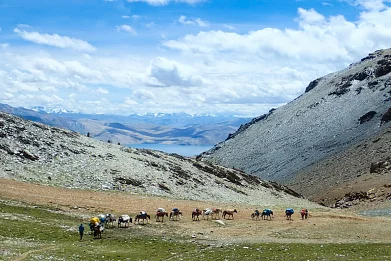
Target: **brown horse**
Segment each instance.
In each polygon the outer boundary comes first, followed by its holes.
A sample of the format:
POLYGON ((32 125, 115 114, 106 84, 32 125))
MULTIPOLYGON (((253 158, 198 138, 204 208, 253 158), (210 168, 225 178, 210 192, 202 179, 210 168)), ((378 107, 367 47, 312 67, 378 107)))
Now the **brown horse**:
POLYGON ((198 220, 199 222, 199 217, 202 213, 202 211, 197 208, 193 210, 192 213, 192 219, 193 221, 198 220))
POLYGON ((155 215, 156 221, 156 222, 160 222, 158 221, 164 222, 164 216, 168 217, 168 213, 166 212, 162 212, 158 211, 158 213, 157 211, 155 215))
POLYGON ((233 220, 233 217, 234 213, 237 213, 237 210, 235 209, 226 209, 228 210, 224 210, 222 216, 223 214, 223 218, 226 219, 226 216, 228 216, 227 219, 230 217, 232 217, 233 220))
POLYGON ((254 213, 251 214, 251 218, 254 220, 255 218, 255 220, 259 220, 260 218, 260 212, 257 210, 255 210, 254 213))
POLYGON ((176 211, 171 211, 170 214, 170 220, 178 220, 182 218, 182 212, 178 210, 176 211))
POLYGON ((143 225, 145 220, 146 220, 148 224, 148 220, 150 220, 150 215, 149 215, 145 212, 141 212, 140 214, 136 215, 135 219, 135 223, 137 222, 139 225, 141 220, 142 220, 143 225))
POLYGON ((307 219, 309 214, 308 213, 308 209, 302 209, 300 213, 301 215, 302 220, 307 219))
POLYGON ((94 234, 93 234, 95 239, 101 239, 102 237, 103 226, 100 224, 96 225, 95 225, 93 229, 94 234))
POLYGON ((216 219, 220 219, 220 213, 222 213, 222 209, 220 208, 216 208, 212 209, 212 211, 211 215, 213 220, 213 218, 216 219))

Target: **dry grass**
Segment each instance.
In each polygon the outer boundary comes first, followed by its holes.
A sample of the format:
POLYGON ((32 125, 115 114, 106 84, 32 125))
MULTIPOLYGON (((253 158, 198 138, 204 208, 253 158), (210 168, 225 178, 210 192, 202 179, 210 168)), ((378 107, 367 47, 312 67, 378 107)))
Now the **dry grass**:
MULTIPOLYGON (((320 209, 310 210, 310 216, 308 220, 301 220, 298 213, 294 214, 292 222, 285 219, 283 208, 274 208, 275 215, 272 221, 253 220, 249 217, 256 207, 251 205, 239 205, 221 204, 217 205, 213 202, 177 200, 172 199, 110 192, 101 192, 67 189, 33 184, 5 179, 0 179, 0 198, 21 201, 31 204, 43 205, 60 209, 65 211, 84 215, 86 223, 89 216, 101 213, 128 214, 132 216, 142 210, 149 212, 153 218, 146 229, 153 233, 157 233, 191 239, 194 234, 199 241, 212 242, 248 243, 265 242, 288 243, 327 243, 331 242, 352 243, 372 243, 391 242, 391 220, 358 216, 352 212, 345 210, 336 210, 320 209), (207 207, 238 208, 233 220, 223 220, 225 226, 209 220, 191 221, 191 211, 197 207, 202 209, 207 207), (177 206, 184 214, 183 220, 175 221, 154 222, 154 212, 159 206, 169 210, 177 206)), ((257 208, 262 210, 262 205, 257 208)))

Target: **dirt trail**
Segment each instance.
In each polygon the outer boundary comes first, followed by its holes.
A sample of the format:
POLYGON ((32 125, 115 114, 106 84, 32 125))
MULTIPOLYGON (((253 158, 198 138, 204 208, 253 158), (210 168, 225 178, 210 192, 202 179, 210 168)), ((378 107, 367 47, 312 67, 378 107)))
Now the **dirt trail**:
MULTIPOLYGON (((391 242, 391 219, 386 219, 357 216, 353 212, 345 210, 310 210, 310 218, 302 221, 298 213, 294 213, 292 221, 286 220, 283 209, 274 209, 274 217, 271 221, 261 220, 252 220, 250 216, 256 207, 249 205, 241 205, 217 204, 213 202, 178 200, 166 198, 152 197, 111 192, 101 192, 76 190, 45 186, 4 179, 0 179, 0 198, 20 201, 59 208, 65 211, 81 214, 88 216, 100 213, 128 214, 132 216, 143 209, 152 215, 150 225, 145 226, 131 225, 130 229, 143 229, 154 234, 158 233, 164 236, 173 236, 188 240, 217 244, 255 242, 273 242, 286 243, 295 242, 318 243, 337 242, 341 243, 350 242, 391 242), (202 209, 207 207, 236 208, 238 211, 233 220, 222 220, 225 225, 209 220, 192 221, 191 212, 196 207, 202 209), (167 217, 163 222, 155 222, 154 215, 155 210, 160 207, 170 210, 175 207, 179 208, 184 214, 183 218, 178 221, 169 221, 167 217)), ((262 205, 257 208, 262 210, 262 205)))

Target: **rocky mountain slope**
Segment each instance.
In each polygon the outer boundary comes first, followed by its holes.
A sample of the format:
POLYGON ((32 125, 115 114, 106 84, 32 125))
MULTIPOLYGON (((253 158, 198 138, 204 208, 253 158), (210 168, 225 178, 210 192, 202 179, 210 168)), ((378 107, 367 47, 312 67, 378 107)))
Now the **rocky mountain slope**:
POLYGON ((212 145, 217 143, 224 139, 229 133, 233 132, 242 124, 250 120, 247 118, 219 115, 192 115, 183 113, 169 114, 154 114, 138 115, 134 114, 126 116, 98 114, 87 114, 60 112, 54 113, 48 113, 40 108, 34 110, 23 108, 15 108, 5 104, 0 104, 0 111, 6 112, 23 118, 29 120, 74 131, 85 134, 89 133, 91 137, 104 141, 110 141, 114 143, 127 144, 138 144, 142 143, 165 144, 190 145, 212 145))
POLYGON ((347 149, 340 153, 335 154, 322 161, 316 163, 301 171, 289 185, 293 189, 298 191, 302 190, 305 195, 311 199, 327 206, 348 207, 359 204, 364 205, 369 202, 373 205, 378 205, 391 199, 391 126, 386 127, 380 133, 351 146, 347 149))
POLYGON ((217 202, 248 203, 261 206, 274 205, 315 206, 315 204, 303 199, 296 192, 272 182, 266 182, 237 170, 233 170, 173 154, 166 154, 162 152, 124 147, 116 144, 99 141, 70 131, 33 122, 5 113, 0 113, 0 178, 28 181, 53 186, 81 189, 120 191, 145 195, 154 195, 169 198, 196 200, 208 200, 217 202))
MULTIPOLYGON (((254 119, 249 123, 241 126, 237 132, 232 134, 223 142, 198 157, 199 159, 242 170, 249 174, 255 175, 264 179, 277 181, 286 184, 294 184, 296 189, 305 195, 313 196, 316 190, 306 193, 308 182, 314 177, 314 183, 319 182, 317 188, 322 186, 322 176, 329 171, 326 164, 322 164, 323 172, 318 168, 303 178, 294 179, 303 170, 351 147, 379 133, 390 126, 391 88, 391 49, 375 51, 358 62, 339 72, 330 74, 315 80, 308 85, 304 94, 286 105, 271 111, 267 114, 254 119)), ((326 179, 338 181, 338 164, 339 158, 333 158, 335 169, 326 179)), ((351 176, 364 175, 353 168, 343 175, 351 176)), ((369 166, 374 159, 362 158, 356 161, 368 160, 363 171, 370 172, 369 166)), ((388 145, 382 148, 389 154, 390 150, 388 145)), ((362 154, 369 153, 363 148, 362 154)))

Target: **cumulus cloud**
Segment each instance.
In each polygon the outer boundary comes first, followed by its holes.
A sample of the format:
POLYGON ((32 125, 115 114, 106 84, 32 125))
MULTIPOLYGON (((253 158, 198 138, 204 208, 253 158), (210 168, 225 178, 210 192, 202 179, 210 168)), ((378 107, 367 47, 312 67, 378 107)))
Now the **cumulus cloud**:
POLYGON ((359 6, 367 10, 374 11, 378 11, 386 9, 388 7, 387 3, 391 3, 391 1, 389 0, 356 0, 352 1, 352 0, 349 2, 354 5, 359 6))
MULTIPOLYGON (((244 33, 231 32, 232 28, 221 26, 225 30, 214 30, 185 35, 179 38, 171 39, 168 31, 156 52, 126 54, 120 50, 100 51, 90 55, 85 53, 67 52, 65 57, 59 50, 41 51, 35 46, 23 53, 16 47, 11 45, 5 50, 0 50, 0 102, 21 106, 38 104, 62 107, 66 109, 90 112, 119 113, 123 114, 149 112, 228 112, 250 116, 259 115, 292 100, 302 93, 309 82, 320 76, 342 69, 375 50, 390 47, 391 37, 391 7, 374 8, 379 2, 371 1, 372 5, 361 2, 362 11, 356 20, 352 21, 340 15, 326 16, 313 9, 305 9, 301 8, 297 9, 296 27, 283 29, 273 28, 261 28, 244 33)), ((198 26, 194 19, 183 17, 182 22, 189 25, 198 26)), ((21 32, 31 30, 18 27, 21 32)), ((127 32, 118 25, 117 30, 127 32)), ((358 5, 359 0, 351 3, 358 5)), ((389 2, 382 2, 386 7, 389 2)))
POLYGON ((137 35, 137 33, 131 26, 127 25, 123 24, 125 25, 116 26, 117 30, 117 31, 121 32, 125 32, 129 33, 133 35, 137 35))
POLYGON ((149 75, 158 80, 162 84, 167 87, 174 86, 181 86, 188 87, 202 85, 203 81, 201 77, 197 76, 193 76, 187 75, 181 67, 181 65, 173 61, 160 57, 159 57, 152 61, 149 70, 149 75))
POLYGON ((143 89, 138 89, 140 90, 135 90, 133 93, 134 96, 138 98, 137 99, 145 100, 146 99, 148 100, 152 100, 156 99, 156 95, 151 90, 143 89))
POLYGON ((283 57, 286 59, 299 59, 303 61, 344 61, 344 63, 350 62, 365 54, 370 50, 377 48, 388 48, 391 37, 391 8, 382 12, 370 13, 362 13, 359 21, 355 22, 348 21, 342 16, 332 16, 327 18, 312 9, 308 10, 300 8, 298 11, 298 16, 297 21, 299 25, 299 29, 287 29, 283 30, 274 28, 266 28, 243 34, 220 31, 215 31, 201 32, 195 35, 189 34, 180 39, 164 41, 163 45, 171 49, 178 50, 185 52, 196 53, 204 55, 216 55, 228 52, 239 57, 245 54, 267 57, 283 57))
POLYGON ((191 19, 186 19, 186 16, 183 15, 182 14, 178 20, 178 22, 184 25, 196 25, 202 27, 208 27, 209 25, 208 23, 204 21, 199 18, 191 19))
POLYGON ((40 44, 52 46, 67 49, 72 49, 77 51, 81 51, 92 52, 96 51, 96 48, 92 46, 92 45, 85 41, 65 36, 61 36, 57 34, 42 34, 38 32, 30 32, 22 30, 15 28, 14 31, 16 33, 24 39, 35 43, 40 44))
POLYGON ((144 2, 150 5, 158 6, 161 5, 167 5, 172 2, 183 3, 189 4, 193 5, 196 4, 207 1, 205 0, 126 0, 129 2, 144 2))

